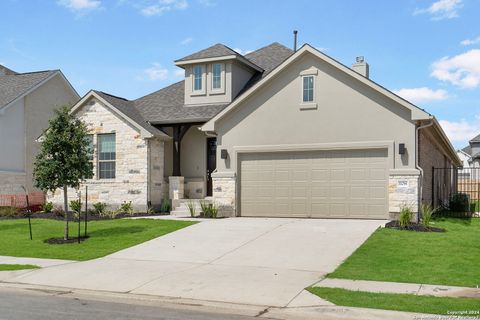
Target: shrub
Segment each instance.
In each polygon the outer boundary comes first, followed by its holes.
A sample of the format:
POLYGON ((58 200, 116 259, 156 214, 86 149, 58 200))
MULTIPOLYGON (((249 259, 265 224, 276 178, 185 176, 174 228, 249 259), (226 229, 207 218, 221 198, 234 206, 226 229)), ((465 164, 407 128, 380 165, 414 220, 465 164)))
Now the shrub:
POLYGON ((456 193, 451 196, 449 200, 449 210, 455 212, 468 212, 469 210, 469 198, 467 194, 463 193, 456 193))
POLYGON ((7 206, 5 207, 0 207, 0 217, 4 217, 11 218, 16 217, 20 212, 18 208, 11 206, 7 206))
POLYGON ((211 203, 209 207, 210 207, 210 212, 211 218, 217 218, 218 213, 219 209, 217 205, 215 203, 211 203))
POLYGON ((102 202, 97 202, 93 204, 93 207, 96 214, 100 215, 106 211, 107 205, 106 203, 102 202))
POLYGON ((53 203, 51 202, 47 202, 42 205, 42 209, 45 213, 49 213, 52 212, 53 208, 53 203))
POLYGON ((413 213, 411 209, 409 207, 405 206, 401 208, 401 209, 399 217, 399 223, 401 227, 407 227, 411 222, 412 216, 413 218, 413 213))
POLYGON ((147 214, 149 215, 153 215, 157 212, 156 211, 153 206, 149 206, 147 210, 147 214))
POLYGON ((124 201, 120 206, 119 210, 118 208, 119 213, 125 213, 123 214, 133 215, 134 212, 131 200, 130 202, 128 202, 124 201))
POLYGON ((200 201, 201 213, 206 217, 209 212, 209 204, 205 201, 201 200, 203 201, 200 201))
POLYGON ((114 219, 122 212, 118 211, 105 211, 101 213, 98 215, 102 218, 114 219))
POLYGON ((169 199, 162 199, 160 207, 160 211, 165 213, 166 212, 170 212, 171 208, 171 205, 169 199))
POLYGON ((217 218, 218 213, 219 209, 217 205, 214 203, 208 203, 204 201, 203 200, 200 204, 203 214, 204 217, 209 218, 217 218))
POLYGON ((438 208, 433 208, 432 206, 424 204, 422 204, 421 209, 421 221, 424 226, 427 227, 430 225, 431 219, 434 213, 435 214, 438 210, 438 208))
POLYGON ((82 204, 81 204, 80 200, 73 200, 71 201, 70 202, 70 207, 74 212, 79 213, 80 213, 82 204))
POLYGON ((196 213, 196 210, 195 203, 191 201, 190 200, 187 204, 187 206, 189 210, 191 217, 195 217, 196 213))

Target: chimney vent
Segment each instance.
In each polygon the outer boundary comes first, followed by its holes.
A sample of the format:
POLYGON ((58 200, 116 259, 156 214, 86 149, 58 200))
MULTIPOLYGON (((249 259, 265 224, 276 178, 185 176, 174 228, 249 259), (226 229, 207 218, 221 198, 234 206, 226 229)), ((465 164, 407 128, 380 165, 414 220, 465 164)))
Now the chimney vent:
POLYGON ((293 31, 294 36, 294 40, 293 51, 296 52, 297 50, 297 35, 298 31, 296 30, 293 31))
POLYGON ((356 59, 356 63, 352 65, 352 70, 358 73, 367 78, 369 78, 369 67, 368 63, 365 62, 364 56, 357 56, 356 59))

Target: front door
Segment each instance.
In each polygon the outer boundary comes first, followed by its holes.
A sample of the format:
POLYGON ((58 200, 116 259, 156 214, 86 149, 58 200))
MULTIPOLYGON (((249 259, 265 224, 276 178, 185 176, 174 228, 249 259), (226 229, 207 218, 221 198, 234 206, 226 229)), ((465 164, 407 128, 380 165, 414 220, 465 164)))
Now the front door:
POLYGON ((207 196, 212 196, 213 194, 213 187, 211 175, 212 173, 216 168, 216 138, 207 138, 207 192, 207 196))

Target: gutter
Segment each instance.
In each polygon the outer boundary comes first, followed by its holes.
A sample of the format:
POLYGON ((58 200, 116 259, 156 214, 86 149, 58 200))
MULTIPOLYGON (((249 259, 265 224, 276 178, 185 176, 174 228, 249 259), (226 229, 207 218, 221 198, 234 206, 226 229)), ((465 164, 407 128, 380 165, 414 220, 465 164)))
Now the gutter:
POLYGON ((423 180, 424 172, 422 168, 420 167, 419 162, 419 131, 426 128, 431 126, 434 124, 434 120, 430 119, 429 123, 422 125, 417 126, 416 130, 415 131, 415 165, 416 169, 420 171, 419 184, 418 206, 417 213, 417 223, 421 222, 420 221, 421 198, 423 194, 423 180))

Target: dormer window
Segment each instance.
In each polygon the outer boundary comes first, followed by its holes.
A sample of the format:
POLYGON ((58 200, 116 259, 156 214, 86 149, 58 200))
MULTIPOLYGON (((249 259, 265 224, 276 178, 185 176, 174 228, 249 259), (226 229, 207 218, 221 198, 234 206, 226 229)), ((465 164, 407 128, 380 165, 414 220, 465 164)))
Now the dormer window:
POLYGON ((212 89, 221 89, 221 81, 222 65, 218 63, 216 63, 212 65, 212 89))
POLYGON ((202 82, 203 74, 203 67, 199 65, 193 68, 194 84, 194 91, 202 91, 203 86, 202 82))

